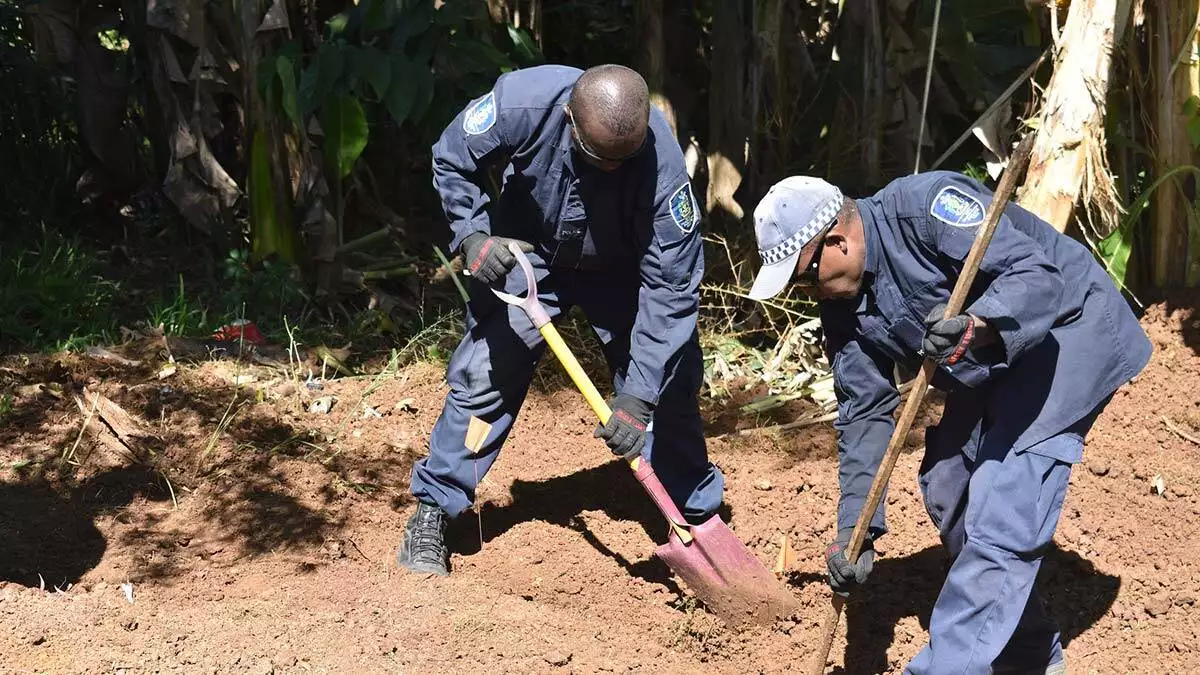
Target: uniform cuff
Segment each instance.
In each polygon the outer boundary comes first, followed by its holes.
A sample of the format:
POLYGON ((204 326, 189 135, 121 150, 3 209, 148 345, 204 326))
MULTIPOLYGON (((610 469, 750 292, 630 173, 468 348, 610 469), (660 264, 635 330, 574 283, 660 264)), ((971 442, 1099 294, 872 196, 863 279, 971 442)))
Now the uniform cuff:
MULTIPOLYGON (((853 496, 844 498, 839 505, 837 521, 838 530, 853 529, 856 525, 859 514, 865 503, 865 496, 853 496)), ((870 524, 868 534, 873 541, 887 532, 885 513, 885 507, 887 499, 887 491, 886 488, 870 524)))
POLYGON ((966 312, 987 321, 990 327, 995 330, 1003 345, 1007 362, 1010 363, 1027 348, 1027 338, 1017 322, 1011 319, 1013 312, 993 295, 984 295, 967 308, 966 312))
POLYGON ((659 391, 650 389, 642 383, 629 380, 627 380, 623 387, 617 393, 635 397, 647 403, 653 408, 657 407, 659 400, 659 391))
POLYGON ((478 219, 452 225, 453 236, 449 248, 455 254, 460 253, 462 244, 467 238, 476 233, 491 234, 490 227, 490 222, 486 219, 478 219))

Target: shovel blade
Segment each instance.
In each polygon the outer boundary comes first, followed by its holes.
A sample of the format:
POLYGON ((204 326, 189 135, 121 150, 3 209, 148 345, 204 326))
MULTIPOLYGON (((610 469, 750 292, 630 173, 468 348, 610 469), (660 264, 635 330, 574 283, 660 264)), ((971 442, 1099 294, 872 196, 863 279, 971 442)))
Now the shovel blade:
POLYGON ((684 544, 673 530, 667 543, 657 548, 655 552, 694 592, 711 611, 731 626, 765 625, 790 615, 799 609, 799 602, 788 590, 739 540, 717 514, 701 524, 690 528, 694 541, 684 544))

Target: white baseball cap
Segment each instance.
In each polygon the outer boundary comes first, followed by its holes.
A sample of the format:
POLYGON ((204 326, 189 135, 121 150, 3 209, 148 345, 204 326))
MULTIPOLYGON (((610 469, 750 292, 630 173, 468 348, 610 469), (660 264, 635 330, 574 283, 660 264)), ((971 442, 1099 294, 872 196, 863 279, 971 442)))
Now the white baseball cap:
POLYGON ((840 189, 821 179, 807 176, 791 176, 773 185, 754 210, 755 232, 762 264, 748 297, 755 300, 769 299, 783 291, 792 277, 802 249, 833 222, 842 206, 844 199, 840 189))

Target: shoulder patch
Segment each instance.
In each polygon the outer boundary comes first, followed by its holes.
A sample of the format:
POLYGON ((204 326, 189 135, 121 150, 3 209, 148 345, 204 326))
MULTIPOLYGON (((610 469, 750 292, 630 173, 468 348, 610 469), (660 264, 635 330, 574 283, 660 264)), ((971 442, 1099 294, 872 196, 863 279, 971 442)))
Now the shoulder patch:
POLYGON ((975 197, 954 186, 945 186, 937 193, 930 206, 930 215, 950 225, 958 227, 971 227, 981 224, 984 219, 985 210, 981 202, 975 197))
POLYGON ((495 124, 497 117, 494 92, 490 92, 466 110, 463 121, 463 130, 470 135, 478 135, 487 131, 495 124))
POLYGON ((685 233, 690 233, 699 221, 699 212, 695 204, 690 182, 686 182, 671 195, 668 202, 670 213, 675 224, 685 233))

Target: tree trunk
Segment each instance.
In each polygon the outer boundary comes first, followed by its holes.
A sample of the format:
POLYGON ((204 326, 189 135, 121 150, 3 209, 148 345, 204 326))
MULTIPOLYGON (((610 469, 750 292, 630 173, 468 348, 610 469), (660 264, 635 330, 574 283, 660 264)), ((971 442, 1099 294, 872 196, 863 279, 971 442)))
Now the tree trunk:
POLYGON ((1062 35, 1061 48, 1040 116, 1036 140, 1020 204, 1048 222, 1060 232, 1065 232, 1075 205, 1081 198, 1105 221, 1100 236, 1115 228, 1119 207, 1105 155, 1104 119, 1114 45, 1119 41, 1131 11, 1131 0, 1075 0, 1071 5, 1062 35))
POLYGON ((789 107, 794 101, 795 89, 788 84, 796 78, 794 73, 788 73, 784 55, 782 28, 784 15, 784 2, 780 0, 755 0, 753 19, 753 56, 750 68, 749 118, 753 125, 748 163, 749 194, 758 195, 765 192, 765 183, 774 180, 787 164, 778 160, 789 155, 792 126, 785 122, 789 107))
POLYGON ((708 213, 716 217, 718 209, 739 222, 744 216, 744 210, 734 197, 742 182, 746 166, 746 147, 749 131, 745 69, 747 54, 745 38, 748 32, 747 12, 742 0, 729 0, 718 4, 713 21, 712 74, 709 93, 710 132, 708 154, 709 182, 707 198, 708 213))
MULTIPOLYGON (((1194 0, 1160 0, 1150 6, 1152 17, 1150 34, 1151 68, 1154 93, 1154 176, 1163 176, 1174 167, 1195 164, 1195 150, 1188 134, 1188 125, 1198 114, 1194 108, 1186 107, 1188 99, 1199 94, 1196 62, 1193 56, 1196 45, 1195 25, 1198 3, 1194 0)), ((1191 177, 1180 177, 1163 184, 1153 193, 1153 231, 1152 264, 1154 284, 1160 288, 1183 284, 1194 285, 1200 277, 1200 263, 1195 256, 1185 254, 1189 249, 1188 224, 1193 221, 1192 202, 1185 193, 1191 177)))
POLYGON ((664 91, 665 73, 663 22, 663 0, 638 0, 636 8, 640 48, 638 56, 638 67, 650 90, 651 104, 659 108, 666 118, 676 139, 679 140, 677 118, 673 107, 664 91))

